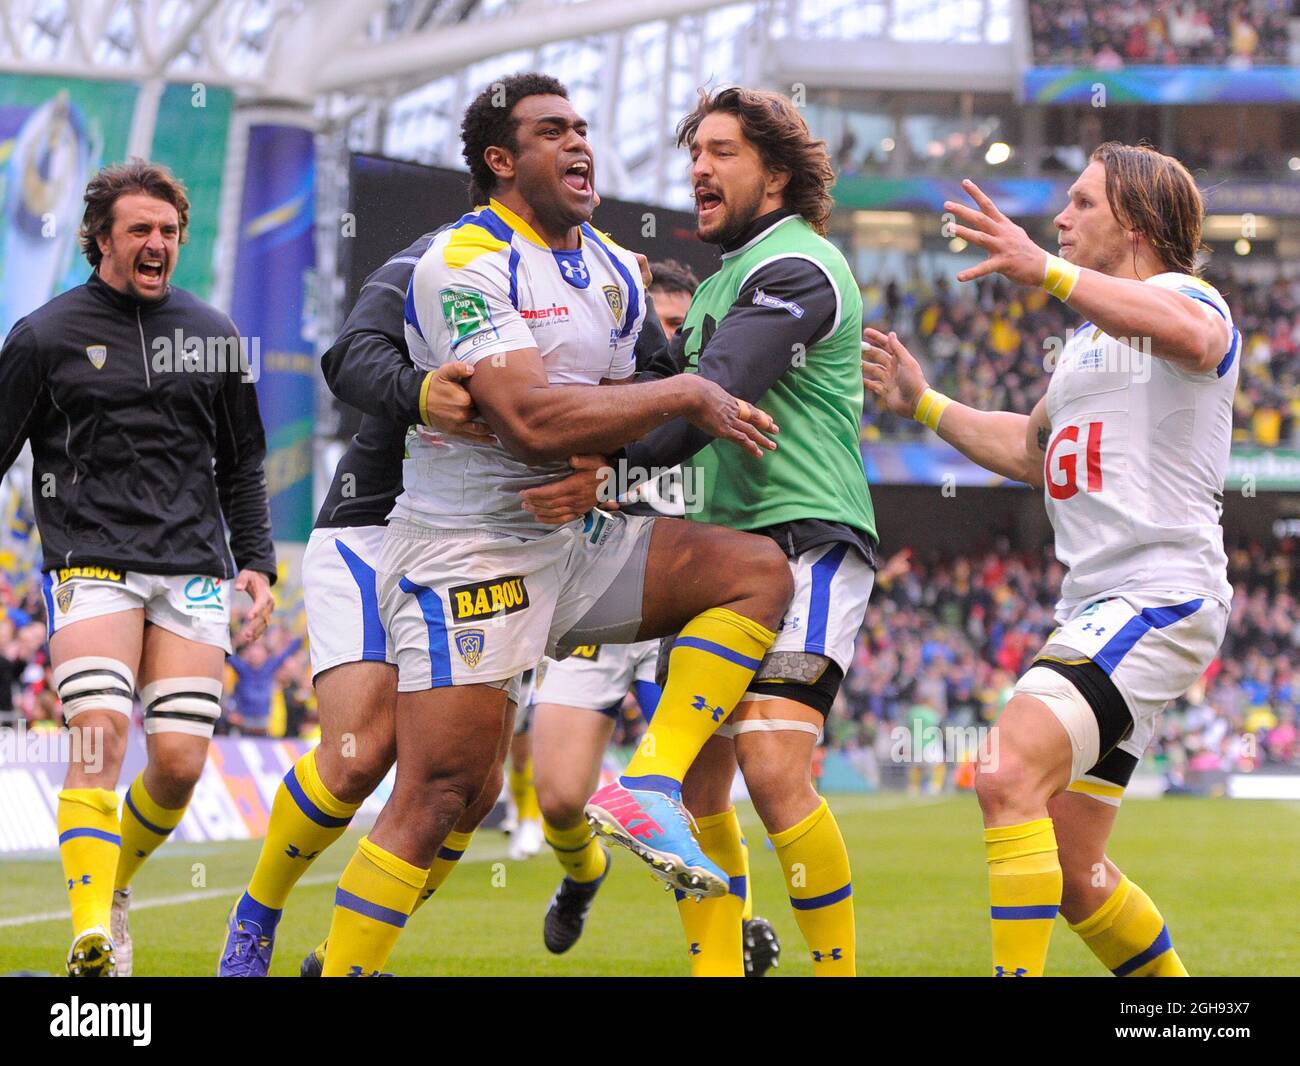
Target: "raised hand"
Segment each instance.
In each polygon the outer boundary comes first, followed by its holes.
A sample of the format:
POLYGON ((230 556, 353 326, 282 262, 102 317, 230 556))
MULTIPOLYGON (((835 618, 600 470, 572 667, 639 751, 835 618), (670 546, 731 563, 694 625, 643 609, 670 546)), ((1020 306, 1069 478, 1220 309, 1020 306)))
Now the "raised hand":
POLYGON ((985 250, 989 257, 983 262, 956 274, 958 282, 968 282, 995 272, 1019 284, 1037 286, 1043 284, 1048 253, 1034 242, 1024 229, 1005 216, 988 196, 970 179, 965 179, 961 185, 978 206, 978 210, 967 205, 949 201, 945 202, 944 208, 966 224, 954 226, 953 234, 985 250))

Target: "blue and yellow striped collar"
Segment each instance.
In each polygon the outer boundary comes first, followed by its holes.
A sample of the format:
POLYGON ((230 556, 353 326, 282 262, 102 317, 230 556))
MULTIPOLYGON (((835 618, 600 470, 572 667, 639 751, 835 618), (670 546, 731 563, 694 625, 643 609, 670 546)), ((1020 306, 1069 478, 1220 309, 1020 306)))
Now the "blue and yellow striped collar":
POLYGON ((526 221, 499 201, 492 197, 489 202, 489 208, 495 214, 512 230, 531 242, 547 250, 551 250, 549 245, 544 241, 526 221))

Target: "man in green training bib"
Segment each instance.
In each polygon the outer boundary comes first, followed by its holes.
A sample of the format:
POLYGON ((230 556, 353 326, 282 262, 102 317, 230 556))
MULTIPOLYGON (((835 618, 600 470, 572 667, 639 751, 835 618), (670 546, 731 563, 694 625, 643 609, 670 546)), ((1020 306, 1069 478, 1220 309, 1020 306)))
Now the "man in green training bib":
MULTIPOLYGON (((824 238, 833 175, 824 142, 815 140, 790 100, 774 93, 732 87, 702 98, 678 128, 678 143, 690 149, 699 236, 722 249, 722 269, 702 283, 689 306, 676 356, 679 370, 699 373, 772 415, 780 427, 779 447, 760 458, 721 448, 680 419, 628 445, 617 461, 632 476, 685 463, 688 518, 769 536, 786 551, 797 591, 776 640, 739 705, 728 718, 702 706, 700 728, 716 730, 683 783, 683 798, 697 821, 702 849, 731 879, 731 895, 681 905, 694 974, 741 974, 744 843, 729 793, 737 762, 785 872, 792 906, 819 976, 854 974, 854 923, 849 859, 834 817, 811 785, 810 763, 825 719, 849 665, 874 579, 875 521, 858 446, 864 395, 860 372, 862 307, 858 286, 842 254, 824 238)), ((638 788, 659 738, 657 717, 637 753, 638 768, 626 787, 638 788)))

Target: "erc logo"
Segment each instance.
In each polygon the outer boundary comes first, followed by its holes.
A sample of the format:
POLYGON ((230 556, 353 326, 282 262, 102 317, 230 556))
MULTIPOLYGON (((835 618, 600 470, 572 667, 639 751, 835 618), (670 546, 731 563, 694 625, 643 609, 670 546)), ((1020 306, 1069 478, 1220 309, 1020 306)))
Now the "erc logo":
POLYGON ((504 616, 526 609, 530 602, 524 578, 520 576, 511 576, 450 588, 448 592, 453 618, 456 622, 489 616, 504 616))

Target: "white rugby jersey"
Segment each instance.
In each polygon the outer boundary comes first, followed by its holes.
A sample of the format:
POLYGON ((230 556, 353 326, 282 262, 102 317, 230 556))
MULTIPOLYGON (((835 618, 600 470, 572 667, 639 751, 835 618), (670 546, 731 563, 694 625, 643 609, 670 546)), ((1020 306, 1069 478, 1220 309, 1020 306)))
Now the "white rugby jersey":
MULTIPOLYGON (((636 258, 586 223, 581 228, 581 247, 570 251, 552 251, 523 219, 495 200, 437 234, 413 271, 405 306, 405 335, 415 367, 430 371, 453 359, 473 364, 496 354, 534 347, 539 350, 549 382, 554 385, 598 385, 602 379, 623 380, 635 373, 634 348, 646 310, 645 294, 636 258)), ((522 510, 519 492, 570 473, 566 459, 533 467, 512 457, 500 444, 437 435, 413 427, 407 438, 403 491, 390 517, 442 528, 494 528, 524 537, 538 537, 553 529, 522 510)))
POLYGON ((1231 438, 1233 399, 1239 372, 1240 338, 1223 297, 1211 285, 1193 276, 1169 272, 1147 279, 1147 283, 1184 293, 1227 322, 1231 341, 1219 365, 1207 373, 1195 374, 1150 354, 1148 342, 1110 337, 1087 322, 1074 331, 1053 371, 1045 400, 1051 431, 1045 459, 1044 499, 1055 534, 1057 555, 1067 569, 1058 610, 1066 613, 1084 604, 1121 593, 1203 595, 1231 602, 1220 518, 1231 438))

